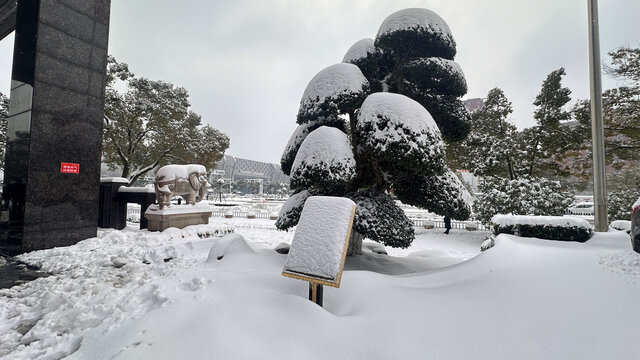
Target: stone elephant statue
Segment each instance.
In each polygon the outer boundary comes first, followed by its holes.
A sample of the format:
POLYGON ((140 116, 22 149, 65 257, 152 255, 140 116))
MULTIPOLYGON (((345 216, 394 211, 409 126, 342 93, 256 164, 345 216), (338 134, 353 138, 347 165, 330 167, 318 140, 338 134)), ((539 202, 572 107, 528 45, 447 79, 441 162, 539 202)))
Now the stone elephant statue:
POLYGON ((170 201, 173 196, 180 196, 184 199, 186 203, 193 205, 197 202, 201 201, 205 196, 209 185, 206 179, 206 170, 204 166, 195 164, 190 164, 186 165, 167 165, 162 167, 156 172, 155 179, 155 187, 156 199, 159 205, 159 209, 163 209, 165 205, 170 206, 170 201))

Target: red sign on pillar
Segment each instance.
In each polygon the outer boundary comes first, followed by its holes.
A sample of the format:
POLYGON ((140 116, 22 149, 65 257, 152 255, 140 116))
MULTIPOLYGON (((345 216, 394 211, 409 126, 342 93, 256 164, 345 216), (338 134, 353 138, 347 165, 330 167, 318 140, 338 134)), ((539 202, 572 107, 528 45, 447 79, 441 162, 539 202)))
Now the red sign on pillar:
POLYGON ((79 164, 77 163, 69 163, 63 162, 61 163, 60 172, 63 173, 75 173, 75 174, 79 173, 79 164))

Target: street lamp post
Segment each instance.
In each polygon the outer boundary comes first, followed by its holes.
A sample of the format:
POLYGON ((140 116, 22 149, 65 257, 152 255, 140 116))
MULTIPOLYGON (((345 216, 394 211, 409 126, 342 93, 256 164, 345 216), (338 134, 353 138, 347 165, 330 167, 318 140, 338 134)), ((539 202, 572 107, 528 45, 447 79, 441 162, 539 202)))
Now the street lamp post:
POLYGON ((608 230, 606 191, 606 174, 604 150, 604 137, 602 117, 602 91, 601 78, 598 15, 597 0, 588 0, 589 34, 589 50, 591 110, 592 132, 593 163, 594 191, 594 217, 595 231, 600 232, 604 232, 608 230))

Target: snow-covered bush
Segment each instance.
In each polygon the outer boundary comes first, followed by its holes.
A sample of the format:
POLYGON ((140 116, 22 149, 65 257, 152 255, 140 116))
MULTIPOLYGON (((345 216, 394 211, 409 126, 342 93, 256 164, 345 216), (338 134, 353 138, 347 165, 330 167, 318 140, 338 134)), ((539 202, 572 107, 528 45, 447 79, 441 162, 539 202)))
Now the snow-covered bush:
POLYGON ((607 209, 609 221, 618 220, 631 220, 632 205, 639 196, 640 198, 640 189, 621 189, 617 190, 609 191, 607 195, 607 209))
POLYGON ((480 185, 480 194, 473 206, 475 214, 480 221, 485 224, 489 223, 492 217, 498 214, 531 215, 559 216, 564 214, 566 210, 573 200, 572 194, 564 191, 559 182, 542 178, 536 179, 519 179, 513 180, 491 177, 486 177, 484 183, 480 185))
POLYGON ((586 220, 581 219, 557 216, 524 216, 502 215, 496 215, 491 220, 493 227, 493 231, 495 235, 502 233, 513 234, 525 237, 533 237, 543 239, 584 242, 588 240, 591 234, 591 226, 586 220))
POLYGON ((357 42, 348 50, 341 63, 327 67, 311 79, 302 97, 297 118, 299 126, 289 140, 281 159, 282 170, 291 177, 291 186, 296 192, 283 207, 276 224, 278 229, 287 229, 297 224, 305 201, 309 194, 349 197, 358 205, 348 253, 361 253, 361 241, 363 236, 386 245, 405 248, 410 245, 414 237, 413 225, 390 197, 390 192, 395 192, 401 200, 460 220, 466 219, 471 214, 458 179, 447 170, 444 141, 461 139, 467 134, 469 115, 459 99, 466 91, 466 83, 460 67, 454 62, 455 45, 447 24, 432 11, 424 9, 408 9, 391 14, 382 24, 375 39, 364 39, 357 42))

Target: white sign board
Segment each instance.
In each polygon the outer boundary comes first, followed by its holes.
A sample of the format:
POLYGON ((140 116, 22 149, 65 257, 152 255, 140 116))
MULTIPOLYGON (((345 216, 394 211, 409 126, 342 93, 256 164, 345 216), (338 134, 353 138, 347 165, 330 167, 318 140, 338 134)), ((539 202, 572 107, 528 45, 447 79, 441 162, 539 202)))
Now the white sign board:
POLYGON ((355 213, 356 205, 352 200, 340 197, 312 196, 306 200, 284 267, 282 275, 328 286, 339 287, 355 213))
POLYGON ((213 175, 225 175, 225 170, 213 170, 213 175))

